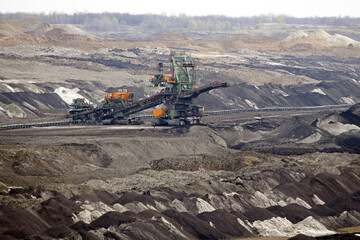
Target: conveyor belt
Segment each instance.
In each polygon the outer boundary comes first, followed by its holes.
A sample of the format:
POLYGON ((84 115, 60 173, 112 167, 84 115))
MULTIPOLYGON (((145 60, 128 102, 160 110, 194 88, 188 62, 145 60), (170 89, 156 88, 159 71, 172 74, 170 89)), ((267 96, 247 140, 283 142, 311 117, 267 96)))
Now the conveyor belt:
MULTIPOLYGON (((326 110, 337 109, 348 108, 352 106, 348 104, 341 105, 327 105, 319 106, 297 107, 272 107, 266 108, 236 109, 228 110, 206 111, 204 115, 221 115, 234 114, 246 112, 267 112, 290 111, 315 111, 326 110)), ((58 126, 76 124, 81 124, 81 120, 76 120, 74 121, 58 121, 52 122, 32 123, 20 124, 4 125, 0 126, 0 130, 22 129, 23 128, 39 127, 58 126)), ((139 115, 141 116, 136 116, 131 119, 151 119, 154 117, 151 115, 139 115)))
MULTIPOLYGON (((328 105, 318 106, 296 107, 276 107, 262 108, 240 109, 223 110, 209 111, 205 111, 204 115, 224 115, 240 113, 249 112, 261 113, 262 112, 269 112, 290 111, 318 111, 323 110, 338 109, 342 109, 351 107, 353 105, 345 104, 343 105, 328 105)), ((134 119, 150 119, 155 118, 151 115, 139 115, 141 116, 136 116, 132 118, 134 119)))
POLYGON ((261 108, 241 109, 224 110, 210 111, 205 112, 205 115, 220 115, 233 114, 245 112, 267 112, 288 111, 309 111, 324 110, 335 109, 348 108, 352 106, 353 105, 346 104, 342 105, 329 105, 317 106, 297 107, 275 107, 261 108))
POLYGON ((20 124, 4 125, 0 126, 0 130, 21 129, 24 128, 39 127, 58 126, 75 124, 79 124, 82 122, 80 121, 53 121, 55 122, 50 122, 32 123, 20 124))

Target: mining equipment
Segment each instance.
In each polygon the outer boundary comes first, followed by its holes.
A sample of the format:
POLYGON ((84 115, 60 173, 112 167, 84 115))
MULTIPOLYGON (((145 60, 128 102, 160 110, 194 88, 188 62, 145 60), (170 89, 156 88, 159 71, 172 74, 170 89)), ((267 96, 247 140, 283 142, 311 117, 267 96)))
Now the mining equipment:
POLYGON ((71 109, 69 110, 69 114, 66 116, 76 115, 82 112, 86 112, 92 109, 93 107, 89 103, 85 101, 85 98, 78 98, 74 99, 72 104, 70 105, 71 109))
POLYGON ((176 93, 175 95, 164 102, 164 108, 160 109, 154 109, 153 114, 154 118, 153 125, 167 125, 173 122, 180 125, 195 124, 200 123, 200 119, 204 114, 204 106, 192 105, 192 100, 202 93, 207 92, 213 89, 221 87, 226 87, 229 85, 225 82, 216 82, 197 88, 195 87, 196 65, 192 61, 188 61, 185 54, 175 54, 173 51, 170 56, 170 74, 164 74, 163 71, 164 66, 163 63, 159 63, 157 67, 159 73, 155 75, 155 77, 151 79, 151 83, 156 87, 159 86, 164 87, 163 91, 172 93, 176 93))
POLYGON ((168 125, 174 123, 179 125, 194 124, 200 123, 200 120, 204 113, 204 108, 201 106, 193 105, 191 100, 201 94, 220 87, 228 87, 227 82, 215 82, 196 88, 195 85, 195 72, 196 74, 195 64, 191 61, 187 61, 185 53, 181 54, 177 54, 171 51, 170 58, 170 74, 163 74, 164 65, 160 62, 157 67, 159 73, 154 76, 150 81, 156 87, 163 87, 160 92, 148 98, 135 100, 133 94, 123 89, 112 94, 108 93, 104 101, 96 106, 92 106, 90 103, 86 103, 84 99, 74 99, 74 103, 70 105, 71 108, 66 117, 76 121, 80 121, 84 123, 122 124, 141 124, 141 121, 131 118, 130 115, 162 104, 164 109, 154 109, 154 118, 153 125, 168 125))
POLYGON ((105 124, 109 124, 113 120, 111 117, 109 121, 104 121, 108 118, 105 118, 117 109, 122 109, 134 103, 134 97, 133 93, 129 93, 126 89, 120 89, 114 93, 108 93, 105 98, 101 103, 94 107, 91 103, 86 102, 84 98, 77 98, 73 100, 73 104, 70 105, 71 109, 69 110, 69 114, 67 114, 66 118, 73 118, 73 120, 81 120, 87 123, 92 123, 101 122, 105 124))
POLYGON ((262 114, 260 112, 258 115, 254 117, 256 119, 254 120, 262 121, 264 118, 262 114))

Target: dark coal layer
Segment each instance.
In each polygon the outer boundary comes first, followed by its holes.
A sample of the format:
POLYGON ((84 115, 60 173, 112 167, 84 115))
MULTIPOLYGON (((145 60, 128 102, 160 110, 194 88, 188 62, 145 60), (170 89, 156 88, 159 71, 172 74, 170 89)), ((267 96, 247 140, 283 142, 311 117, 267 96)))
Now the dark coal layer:
MULTIPOLYGON (((72 238, 77 236, 86 239, 100 239, 104 238, 127 239, 223 239, 255 236, 257 231, 244 226, 239 223, 269 220, 276 217, 286 218, 294 224, 298 223, 310 216, 316 219, 328 227, 348 227, 360 223, 360 177, 354 173, 346 173, 339 175, 324 173, 313 176, 303 177, 300 181, 296 181, 293 172, 271 170, 251 177, 243 177, 242 186, 230 181, 226 183, 238 189, 245 187, 250 191, 239 190, 231 197, 233 206, 239 204, 246 207, 245 211, 240 211, 224 205, 229 198, 222 194, 206 195, 192 194, 168 188, 159 188, 141 193, 133 191, 114 194, 103 190, 94 190, 93 193, 81 196, 75 196, 69 199, 60 194, 54 193, 54 196, 40 204, 39 208, 36 212, 8 206, 0 206, 0 227, 2 239, 17 239, 38 237, 45 238, 72 238), (290 203, 285 206, 279 206, 259 207, 254 198, 254 190, 261 187, 257 184, 265 180, 269 182, 277 182, 276 186, 272 188, 273 194, 280 193, 288 198, 301 199, 311 206, 310 209, 296 203, 290 203), (79 214, 84 208, 80 205, 101 202, 110 207, 120 203, 123 207, 141 205, 153 208, 136 212, 136 208, 132 211, 107 211, 89 223, 82 221, 74 222, 74 216, 79 214), (207 201, 213 208, 199 213, 199 203, 207 201), (175 201, 182 203, 187 212, 182 211, 175 207, 175 201), (325 204, 320 205, 312 200, 317 195, 325 204), (214 202, 214 195, 218 200, 214 202), (100 231, 103 236, 98 236, 100 231)), ((354 235, 336 235, 332 238, 315 238, 318 239, 356 239, 354 235)), ((298 235, 291 239, 315 239, 304 235, 298 235)))

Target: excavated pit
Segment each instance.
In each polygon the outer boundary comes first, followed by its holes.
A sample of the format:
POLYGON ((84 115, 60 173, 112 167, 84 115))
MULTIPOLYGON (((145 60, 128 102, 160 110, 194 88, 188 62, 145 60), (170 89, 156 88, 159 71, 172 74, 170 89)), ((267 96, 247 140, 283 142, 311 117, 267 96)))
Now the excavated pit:
MULTIPOLYGON (((360 213, 360 173, 359 104, 346 111, 340 110, 277 112, 264 112, 262 121, 254 120, 258 113, 203 117, 204 126, 179 127, 121 126, 91 125, 21 129, 0 132, 0 239, 229 239, 261 237, 303 239, 359 239, 360 213), (347 227, 347 233, 338 230, 347 227)), ((154 68, 159 61, 165 61, 172 50, 186 49, 190 59, 197 63, 197 87, 215 81, 227 81, 232 87, 209 92, 194 100, 195 104, 204 105, 207 110, 352 104, 360 101, 360 86, 359 49, 355 43, 352 47, 311 41, 307 37, 299 39, 294 34, 285 39, 242 34, 226 39, 202 40, 169 33, 148 41, 106 40, 87 35, 68 34, 59 26, 29 21, 40 27, 26 34, 14 25, 12 29, 21 34, 0 40, 0 121, 5 124, 52 121, 62 120, 73 98, 84 97, 95 104, 102 101, 106 93, 126 88, 138 98, 146 98, 159 92, 147 80, 157 72, 154 68)), ((16 20, 5 20, 3 27, 11 26, 16 20)), ((317 30, 313 36, 324 34, 324 30, 317 30)), ((334 39, 341 35, 328 35, 334 39)))
POLYGON ((170 127, 129 126, 80 126, 36 128, 21 130, 2 131, 0 144, 1 182, 1 237, 26 238, 33 237, 58 238, 79 237, 93 239, 113 238, 122 239, 223 239, 259 236, 290 237, 334 235, 339 228, 360 226, 360 175, 360 159, 354 143, 345 146, 337 143, 352 140, 356 134, 353 129, 336 136, 326 130, 329 119, 356 126, 358 113, 358 106, 342 113, 307 114, 294 116, 265 117, 263 124, 253 120, 251 114, 247 117, 221 123, 220 117, 218 125, 174 128, 170 127), (278 154, 250 150, 259 146, 259 140, 269 145, 280 146, 288 151, 291 142, 299 148, 303 147, 305 153, 287 154, 273 150, 278 154), (309 144, 301 142, 316 132, 321 133, 321 141, 314 141, 308 151, 309 144), (249 150, 245 151, 234 148, 239 141, 249 150), (326 151, 329 144, 338 149, 334 152, 326 151), (323 149, 318 152, 314 152, 314 148, 323 149), (307 131, 296 131, 304 127, 307 131), (284 145, 285 138, 289 144, 284 145))

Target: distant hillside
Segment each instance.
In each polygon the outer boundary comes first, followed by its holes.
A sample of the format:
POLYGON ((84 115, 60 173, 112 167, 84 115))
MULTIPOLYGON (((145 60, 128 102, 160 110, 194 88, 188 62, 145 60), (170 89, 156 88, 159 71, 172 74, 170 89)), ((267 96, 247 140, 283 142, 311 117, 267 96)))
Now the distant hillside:
MULTIPOLYGON (((43 22, 54 24, 70 24, 83 27, 85 31, 98 32, 120 32, 123 34, 112 34, 113 37, 121 38, 130 37, 133 39, 150 39, 154 36, 144 35, 143 30, 150 32, 194 32, 198 36, 203 31, 218 32, 221 36, 224 32, 235 33, 241 31, 272 30, 270 34, 282 34, 281 31, 276 31, 277 28, 285 29, 290 25, 315 26, 325 26, 342 27, 345 31, 356 32, 350 37, 360 41, 360 34, 358 30, 360 25, 360 18, 344 17, 319 17, 297 18, 289 16, 270 14, 257 16, 247 17, 205 16, 188 16, 184 14, 177 16, 171 16, 151 14, 144 14, 136 15, 125 13, 81 13, 69 14, 54 12, 47 14, 25 13, 0 13, 0 18, 22 18, 20 19, 31 18, 43 22)), ((204 34, 200 36, 206 38, 208 34, 204 34)), ((218 35, 212 34, 212 38, 218 35)))
POLYGON ((319 50, 323 50, 328 49, 332 47, 337 47, 360 48, 360 42, 343 35, 336 33, 332 35, 322 29, 318 28, 317 30, 310 33, 309 34, 301 30, 295 31, 297 32, 292 33, 287 37, 284 40, 280 45, 281 45, 282 50, 303 51, 319 50))
POLYGON ((22 44, 49 47, 68 47, 86 51, 91 50, 105 48, 112 48, 125 49, 149 46, 202 51, 237 51, 241 49, 247 49, 271 52, 297 52, 312 53, 333 54, 346 57, 351 56, 356 57, 360 55, 360 42, 350 37, 335 32, 331 34, 320 28, 312 31, 304 30, 298 30, 290 34, 284 38, 269 36, 262 34, 251 34, 247 33, 235 34, 231 37, 227 37, 215 39, 198 39, 190 37, 186 34, 167 32, 159 33, 149 40, 117 40, 107 38, 97 37, 71 24, 51 24, 33 19, 5 18, 0 20, 0 46, 11 46, 22 44), (331 51, 336 48, 340 48, 335 51, 331 51), (351 47, 351 51, 347 50, 351 47))

